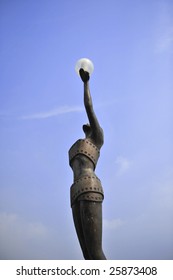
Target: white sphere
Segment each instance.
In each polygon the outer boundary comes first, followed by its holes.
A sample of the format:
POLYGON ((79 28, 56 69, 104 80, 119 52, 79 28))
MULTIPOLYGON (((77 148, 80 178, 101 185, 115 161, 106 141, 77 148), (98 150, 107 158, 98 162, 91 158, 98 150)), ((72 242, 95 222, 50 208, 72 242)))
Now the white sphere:
POLYGON ((87 58, 82 58, 78 60, 76 64, 75 69, 78 75, 79 74, 79 70, 82 68, 85 72, 86 71, 91 75, 94 69, 94 65, 93 65, 92 61, 87 58))

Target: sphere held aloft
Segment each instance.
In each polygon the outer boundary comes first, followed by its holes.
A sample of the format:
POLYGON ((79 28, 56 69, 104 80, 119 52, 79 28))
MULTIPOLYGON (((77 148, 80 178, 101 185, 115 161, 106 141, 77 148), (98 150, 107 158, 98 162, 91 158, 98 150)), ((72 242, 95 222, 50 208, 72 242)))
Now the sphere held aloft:
POLYGON ((82 58, 78 60, 76 64, 75 69, 77 73, 78 74, 79 74, 79 70, 82 68, 85 72, 86 71, 91 75, 94 70, 94 66, 92 62, 92 61, 87 58, 82 58))

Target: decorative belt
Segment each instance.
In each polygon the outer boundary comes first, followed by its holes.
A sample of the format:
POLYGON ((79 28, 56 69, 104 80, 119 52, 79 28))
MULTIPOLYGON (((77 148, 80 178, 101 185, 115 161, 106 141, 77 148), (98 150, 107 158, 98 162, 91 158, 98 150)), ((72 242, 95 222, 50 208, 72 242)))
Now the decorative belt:
POLYGON ((97 163, 98 159, 100 155, 100 152, 98 148, 91 142, 87 139, 79 139, 73 144, 69 151, 69 162, 71 166, 71 162, 74 157, 79 154, 82 154, 86 156, 93 162, 94 166, 95 167, 97 163))
POLYGON ((70 191, 71 201, 71 207, 77 199, 80 200, 100 201, 102 201, 104 197, 104 194, 101 182, 96 176, 82 176, 72 184, 70 191))

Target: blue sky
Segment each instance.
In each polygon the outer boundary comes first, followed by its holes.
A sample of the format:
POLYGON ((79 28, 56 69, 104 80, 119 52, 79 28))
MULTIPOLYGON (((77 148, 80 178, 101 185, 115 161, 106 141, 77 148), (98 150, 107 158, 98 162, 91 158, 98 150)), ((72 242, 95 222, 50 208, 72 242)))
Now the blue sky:
POLYGON ((0 170, 0 259, 83 259, 73 224, 70 203, 69 192, 73 177, 68 162, 68 149, 79 138, 83 138, 82 125, 88 121, 83 106, 83 86, 74 69, 76 61, 82 57, 88 57, 93 61, 95 69, 90 81, 90 87, 95 110, 104 132, 105 141, 96 171, 97 176, 101 179, 105 194, 103 206, 103 248, 108 259, 173 259, 173 152, 172 148, 173 136, 172 128, 173 116, 172 108, 173 96, 172 64, 173 56, 173 2, 168 0, 121 0, 84 1, 32 0, 28 1, 16 0, 0 0, 0 7, 0 170))

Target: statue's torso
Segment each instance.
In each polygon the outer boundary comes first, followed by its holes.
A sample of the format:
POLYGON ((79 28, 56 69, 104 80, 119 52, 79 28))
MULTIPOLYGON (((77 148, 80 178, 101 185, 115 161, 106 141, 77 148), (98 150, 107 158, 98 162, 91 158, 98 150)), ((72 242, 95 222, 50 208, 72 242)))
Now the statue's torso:
POLYGON ((100 152, 98 148, 92 142, 87 139, 80 139, 73 144, 69 151, 69 159, 70 165, 73 171, 74 177, 74 182, 71 188, 71 205, 76 201, 76 199, 80 200, 103 201, 103 191, 100 180, 97 177, 94 172, 100 152))
POLYGON ((74 177, 74 181, 75 181, 82 176, 90 176, 95 175, 94 169, 94 165, 92 161, 84 155, 80 154, 78 155, 76 155, 71 164, 72 169, 73 171, 74 177))

